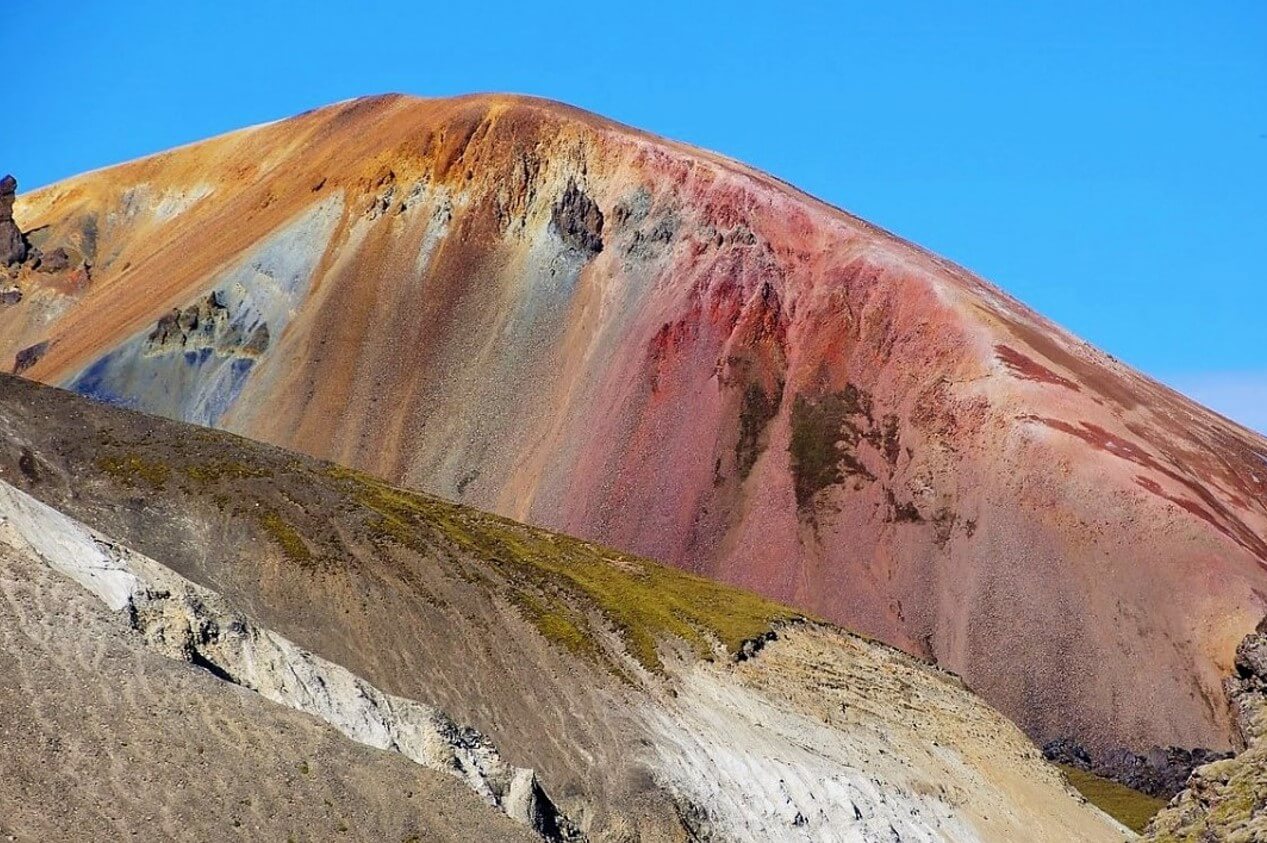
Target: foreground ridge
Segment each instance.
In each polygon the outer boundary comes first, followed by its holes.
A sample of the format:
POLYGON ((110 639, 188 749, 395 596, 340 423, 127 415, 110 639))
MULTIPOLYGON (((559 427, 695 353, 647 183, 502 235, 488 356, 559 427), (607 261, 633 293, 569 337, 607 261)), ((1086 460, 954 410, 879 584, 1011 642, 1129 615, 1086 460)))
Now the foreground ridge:
POLYGON ((168 657, 195 665, 226 681, 255 692, 269 700, 315 716, 357 742, 398 753, 420 765, 456 776, 487 802, 549 841, 584 840, 571 821, 561 814, 541 787, 533 771, 505 764, 493 743, 475 729, 458 725, 440 711, 412 700, 386 694, 343 668, 305 650, 229 609, 219 595, 197 586, 147 558, 101 536, 7 484, 0 481, 0 538, 12 547, 30 549, 51 568, 79 583, 122 617, 150 648, 168 657))
MULTIPOLYGON (((178 711, 161 720, 133 715, 120 736, 128 745, 166 734, 177 758, 201 758, 184 727, 205 706, 217 712, 211 732, 234 734, 294 712, 184 662, 191 627, 197 657, 269 689, 268 677, 235 667, 237 608, 244 609, 261 660, 272 660, 277 638, 341 668, 393 700, 409 699, 479 731, 512 769, 531 768, 552 803, 591 840, 817 840, 837 834, 847 840, 953 840, 1117 841, 1122 828, 1079 799, 1029 740, 952 676, 894 650, 738 590, 641 559, 385 484, 355 472, 226 434, 92 403, 68 393, 0 375, 0 479, 217 596, 186 601, 177 588, 149 587, 156 601, 137 618, 153 639, 182 652, 182 662, 158 657, 112 613, 96 610, 115 637, 160 666, 111 674, 142 700, 197 679, 199 692, 180 694, 178 711), (192 601, 211 611, 215 631, 191 624, 192 601), (216 703, 228 693, 231 704, 251 709, 237 716, 216 703)), ((79 764, 37 727, 8 734, 0 800, 42 808, 18 819, 18 836, 67 837, 79 829, 135 829, 148 811, 126 793, 66 807, 60 778, 140 782, 148 804, 172 804, 185 812, 182 824, 213 836, 228 829, 229 810, 178 796, 187 782, 150 753, 125 762, 114 741, 79 764)), ((16 660, 20 669, 1 672, 0 730, 33 709, 57 714, 67 697, 86 713, 117 704, 119 694, 84 677, 80 655, 54 676, 44 665, 97 646, 93 623, 60 620, 82 591, 38 561, 23 563, 0 545, 0 589, 39 596, 0 601, 0 665, 16 660)), ((528 833, 458 780, 339 737, 337 750, 372 753, 380 808, 342 812, 354 837, 407 840, 409 824, 448 802, 493 840, 528 833), (420 798, 402 765, 437 779, 420 798), (381 833, 374 826, 387 811, 408 811, 381 833)), ((256 745, 244 770, 261 794, 248 812, 283 838, 320 804, 290 808, 290 795, 356 771, 352 760, 325 761, 323 779, 269 766, 278 754, 300 762, 286 739, 283 746, 256 745)), ((98 560, 103 591, 125 602, 134 585, 98 560)), ((203 771, 201 778, 219 794, 239 785, 203 771)), ((494 792, 505 779, 486 766, 494 792)), ((354 726, 367 713, 351 707, 354 726)))

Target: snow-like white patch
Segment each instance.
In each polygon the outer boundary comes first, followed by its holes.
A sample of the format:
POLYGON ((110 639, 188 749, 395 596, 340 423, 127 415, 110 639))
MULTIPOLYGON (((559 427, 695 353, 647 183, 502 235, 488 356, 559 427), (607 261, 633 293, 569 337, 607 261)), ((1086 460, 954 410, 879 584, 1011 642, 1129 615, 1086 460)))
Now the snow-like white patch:
POLYGON ((419 275, 424 274, 429 266, 436 248, 447 233, 452 217, 452 205, 446 200, 436 207, 428 222, 415 262, 415 273, 419 275))
POLYGON ((109 544, 97 541, 87 528, 6 483, 0 482, 0 540, 13 546, 28 548, 52 568, 74 580, 95 595, 113 611, 119 611, 129 605, 132 596, 140 587, 139 581, 118 558, 118 554, 109 544))
POLYGON ((813 721, 799 713, 777 705, 753 689, 701 669, 686 677, 673 705, 646 710, 652 733, 658 735, 653 765, 665 785, 706 818, 705 836, 723 839, 777 841, 838 841, 845 843, 900 840, 924 843, 977 840, 977 833, 948 803, 915 790, 915 783, 896 775, 886 778, 885 765, 874 761, 881 747, 813 721))
POLYGON ((173 188, 164 191, 152 208, 151 213, 154 219, 161 221, 167 221, 179 215, 212 193, 214 189, 212 185, 204 183, 199 183, 188 187, 179 189, 173 188))

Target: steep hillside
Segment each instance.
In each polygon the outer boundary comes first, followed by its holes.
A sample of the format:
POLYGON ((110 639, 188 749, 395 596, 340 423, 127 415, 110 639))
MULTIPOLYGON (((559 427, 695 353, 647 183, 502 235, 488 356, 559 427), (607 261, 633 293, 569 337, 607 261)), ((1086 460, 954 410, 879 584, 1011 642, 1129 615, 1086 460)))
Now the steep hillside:
POLYGON ((12 535, 0 535, 0 764, 0 834, 7 840, 231 839, 235 833, 253 839, 316 841, 340 838, 387 840, 534 840, 538 838, 485 803, 453 777, 341 738, 332 728, 221 681, 207 671, 154 654, 88 591, 52 570, 26 548, 15 549, 12 535))
POLYGON ((1267 443, 1091 349, 967 272, 748 168, 554 104, 503 95, 432 101, 393 96, 352 101, 67 181, 19 198, 15 214, 34 248, 71 256, 61 271, 11 270, 21 301, 0 309, 0 350, 21 374, 109 402, 218 427, 354 466, 392 481, 677 565, 846 624, 953 669, 1038 740, 1071 737, 1091 747, 1228 746, 1230 728, 1220 682, 1236 643, 1267 609, 1267 443))
MULTIPOLYGON (((258 776, 257 797, 219 817, 274 829, 312 817, 306 835, 327 840, 332 823, 368 840, 396 833, 406 821, 444 831, 462 795, 425 772, 447 772, 490 806, 470 814, 472 839, 497 839, 495 807, 547 839, 636 840, 999 840, 1121 840, 1123 829, 1080 800, 1015 727, 950 676, 885 646, 812 622, 775 603, 644 560, 385 485, 367 476, 224 434, 94 404, 66 393, 0 376, 0 539, 11 605, 1 614, 0 659, 21 669, 0 674, 0 714, 36 702, 40 732, 3 743, 4 768, 30 771, 16 793, 6 779, 0 799, 26 800, 24 829, 136 828, 140 805, 176 803, 184 780, 166 762, 151 774, 134 768, 150 763, 110 740, 145 749, 170 740, 176 764, 205 747, 211 765, 236 741, 258 740, 236 783, 212 779, 208 792, 233 800, 258 776), (74 752, 57 753, 41 740, 73 715, 68 698, 113 722, 104 734, 72 739, 74 752), (92 794, 38 822, 70 776, 95 782, 145 781, 135 795, 92 794), (402 756, 422 765, 412 814, 396 788, 402 756), (340 787, 291 780, 311 774, 338 777, 345 762, 351 773, 340 787), (334 747, 329 733, 282 706, 323 720, 351 740, 334 747), (281 805, 288 796, 330 799, 334 808, 281 805), (114 614, 69 593, 72 580, 98 596, 114 614), (76 653, 110 652, 99 671, 84 666, 76 653), (273 752, 268 730, 304 738, 273 752), (66 624, 57 607, 62 599, 85 625, 66 624), (139 697, 111 695, 114 679, 139 697), (354 742, 387 751, 368 756, 354 742)), ((161 818, 167 824, 200 810, 188 805, 161 818)))

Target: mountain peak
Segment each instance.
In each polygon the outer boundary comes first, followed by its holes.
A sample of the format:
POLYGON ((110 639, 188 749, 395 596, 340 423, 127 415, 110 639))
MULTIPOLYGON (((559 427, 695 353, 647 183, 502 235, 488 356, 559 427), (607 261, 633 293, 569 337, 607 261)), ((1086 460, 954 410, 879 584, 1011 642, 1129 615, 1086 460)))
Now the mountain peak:
POLYGON ((441 100, 388 95, 353 100, 68 180, 18 198, 16 219, 36 240, 82 253, 90 277, 20 272, 21 302, 2 312, 0 351, 28 376, 107 402, 218 427, 351 465, 413 487, 721 578, 846 625, 954 669, 1041 742, 1069 737, 1096 748, 1227 747, 1230 735, 1220 679, 1236 644, 1267 610, 1267 441, 1203 409, 1078 340, 971 273, 744 165, 536 98, 487 93, 441 100))

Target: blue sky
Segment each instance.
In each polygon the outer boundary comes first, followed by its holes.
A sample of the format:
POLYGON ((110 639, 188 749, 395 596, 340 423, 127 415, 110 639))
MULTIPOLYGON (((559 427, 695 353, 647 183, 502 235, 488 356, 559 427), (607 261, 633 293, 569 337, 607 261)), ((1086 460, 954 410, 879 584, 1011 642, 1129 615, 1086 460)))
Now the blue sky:
POLYGON ((0 163, 29 189, 71 174, 344 98, 392 90, 431 96, 500 89, 555 98, 744 160, 968 266, 1098 346, 1260 430, 1267 428, 1267 2, 1153 2, 635 3, 215 2, 62 2, 55 17, 38 0, 0 0, 8 106, 21 109, 0 131, 0 163))

